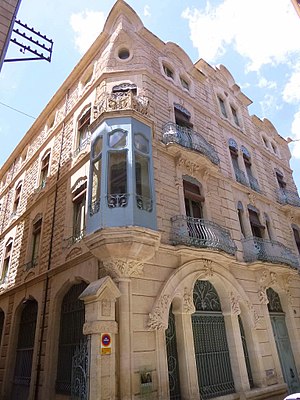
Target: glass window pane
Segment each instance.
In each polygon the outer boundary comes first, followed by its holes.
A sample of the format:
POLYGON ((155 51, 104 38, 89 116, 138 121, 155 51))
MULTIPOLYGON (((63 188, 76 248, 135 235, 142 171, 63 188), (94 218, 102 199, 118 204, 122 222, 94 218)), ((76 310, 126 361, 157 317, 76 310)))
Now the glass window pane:
POLYGON ((94 162, 92 168, 92 193, 91 200, 92 204, 93 204, 98 201, 99 201, 100 197, 100 192, 101 172, 101 159, 99 160, 94 162))
POLYGON ((143 135, 138 133, 139 134, 135 134, 134 139, 134 144, 136 149, 144 153, 149 153, 149 142, 143 135))
POLYGON ((149 171, 149 162, 148 158, 142 156, 136 153, 135 158, 135 162, 136 184, 136 194, 146 198, 150 198, 150 192, 149 171))
POLYGON ((127 151, 123 151, 114 153, 113 152, 109 153, 109 163, 108 186, 108 195, 115 194, 122 194, 127 193, 127 170, 126 157, 127 151))
POLYGON ((93 158, 97 158, 100 154, 102 150, 102 138, 100 135, 95 141, 93 145, 93 153, 92 151, 93 158))
POLYGON ((112 132, 111 132, 109 136, 109 146, 116 149, 118 148, 122 148, 126 146, 126 140, 127 132, 123 130, 117 130, 112 132))

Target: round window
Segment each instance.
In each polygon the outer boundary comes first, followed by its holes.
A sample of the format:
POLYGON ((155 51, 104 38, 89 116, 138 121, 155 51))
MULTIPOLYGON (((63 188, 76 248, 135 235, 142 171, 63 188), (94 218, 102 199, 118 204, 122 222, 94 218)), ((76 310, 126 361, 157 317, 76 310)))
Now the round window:
POLYGON ((125 60, 129 58, 130 54, 129 50, 127 48, 124 48, 120 49, 118 53, 118 57, 122 60, 125 60))

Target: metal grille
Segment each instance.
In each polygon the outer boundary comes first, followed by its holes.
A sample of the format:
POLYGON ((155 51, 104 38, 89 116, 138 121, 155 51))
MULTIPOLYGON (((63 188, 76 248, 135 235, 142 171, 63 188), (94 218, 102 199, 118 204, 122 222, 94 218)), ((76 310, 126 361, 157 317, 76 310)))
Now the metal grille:
POLYGON ((72 400, 88 400, 89 386, 88 384, 89 380, 89 355, 90 351, 88 339, 86 335, 84 339, 76 349, 74 355, 72 359, 72 368, 71 391, 71 396, 72 400))
POLYGON ((198 374, 198 379, 199 389, 202 399, 209 399, 217 396, 221 396, 235 392, 234 384, 231 367, 228 346, 226 336, 224 320, 223 315, 210 315, 206 316, 197 312, 192 317, 192 321, 194 337, 194 342, 196 362, 198 374))
POLYGON ((283 311, 279 296, 272 288, 268 288, 266 291, 269 302, 268 304, 268 308, 269 312, 283 312, 283 311))
POLYGON ((61 310, 61 316, 58 357, 56 387, 56 393, 71 395, 72 359, 76 351, 76 349, 84 339, 83 331, 84 318, 85 320, 84 311, 84 303, 78 299, 79 296, 87 286, 83 281, 82 283, 72 286, 63 299, 61 310))
POLYGON ((198 280, 195 285, 193 297, 195 306, 197 311, 192 316, 192 323, 193 329, 195 354, 198 376, 199 391, 202 399, 208 399, 236 392, 235 391, 225 327, 224 317, 221 313, 221 304, 217 293, 211 282, 198 280))
POLYGON ((176 340, 175 317, 170 308, 168 324, 168 327, 165 333, 166 337, 167 358, 168 364, 169 386, 170 400, 181 400, 180 389, 179 369, 178 365, 177 344, 176 340))
POLYGON ((36 301, 28 301, 22 312, 21 316, 16 353, 16 361, 13 381, 13 385, 11 399, 14 400, 27 400, 29 394, 29 390, 31 378, 32 361, 36 326, 38 305, 36 301))
POLYGON ((252 373, 249 356, 245 334, 245 333, 241 317, 239 315, 238 318, 241 336, 243 348, 245 360, 247 371, 250 387, 251 388, 255 387, 254 386, 253 378, 252 373))

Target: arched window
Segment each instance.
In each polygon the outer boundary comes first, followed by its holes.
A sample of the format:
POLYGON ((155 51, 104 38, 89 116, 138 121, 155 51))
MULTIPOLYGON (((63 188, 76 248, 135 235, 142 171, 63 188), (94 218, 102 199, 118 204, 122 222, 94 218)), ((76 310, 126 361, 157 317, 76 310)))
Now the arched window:
POLYGON ((88 285, 84 282, 72 286, 63 298, 61 309, 59 341, 58 356, 57 370, 56 385, 56 393, 71 395, 72 358, 76 349, 84 339, 83 330, 83 325, 85 320, 84 303, 78 298, 87 286, 88 285))
POLYGON ((2 267, 0 284, 5 282, 7 278, 10 265, 11 261, 13 244, 13 240, 11 237, 6 243, 4 253, 4 257, 2 267))
POLYGON ((11 400, 27 399, 29 395, 29 391, 31 378, 33 355, 35 339, 38 305, 35 300, 27 300, 21 314, 16 353, 16 360, 14 372, 12 395, 11 400))
POLYGON ((194 218, 203 218, 203 209, 204 197, 201 193, 200 183, 193 178, 185 177, 183 181, 183 185, 184 195, 185 204, 186 216, 194 218))
POLYGON ((13 213, 16 213, 18 209, 20 202, 22 187, 22 181, 18 183, 15 189, 15 196, 13 206, 13 213))
POLYGON ((208 281, 197 280, 195 284, 193 295, 194 303, 196 311, 192 316, 192 321, 194 340, 195 355, 198 374, 198 381, 200 394, 202 399, 207 399, 236 392, 235 391, 226 332, 224 318, 222 314, 220 299, 213 285, 208 281))
POLYGON ((86 147, 89 141, 89 129, 91 113, 91 109, 89 108, 88 108, 79 119, 77 123, 77 149, 75 150, 76 154, 86 147))
POLYGON ((50 151, 49 149, 44 155, 41 160, 41 166, 40 173, 39 186, 40 188, 44 188, 46 184, 46 180, 48 176, 50 168, 50 151))
POLYGON ((264 229, 265 227, 261 224, 259 216, 259 211, 254 207, 250 205, 248 205, 248 209, 250 225, 251 227, 252 233, 254 237, 263 238, 264 234, 264 229))
POLYGON ((39 257, 40 249, 41 238, 42 222, 42 217, 37 218, 33 223, 32 234, 32 244, 31 263, 31 267, 37 266, 39 257))
POLYGON ((299 255, 300 255, 300 229, 295 225, 292 226, 292 227, 294 238, 296 245, 299 255))
POLYGON ((75 242, 81 239, 83 235, 85 229, 86 217, 86 200, 87 180, 82 179, 78 183, 74 189, 72 193, 73 197, 73 241, 75 242))
POLYGON ((241 232, 244 237, 246 237, 246 235, 244 225, 244 209, 242 204, 240 200, 237 205, 238 218, 239 220, 241 232))

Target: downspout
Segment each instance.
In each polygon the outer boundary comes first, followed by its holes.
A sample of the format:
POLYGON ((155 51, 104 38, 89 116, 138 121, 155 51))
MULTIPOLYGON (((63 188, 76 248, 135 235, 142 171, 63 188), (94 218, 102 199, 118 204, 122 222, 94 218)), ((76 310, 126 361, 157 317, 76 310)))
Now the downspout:
POLYGON ((34 400, 38 399, 39 386, 40 380, 41 371, 41 367, 42 347, 44 338, 45 328, 46 310, 46 306, 48 298, 49 286, 49 272, 51 268, 51 262, 53 247, 54 232, 56 213, 57 210, 56 207, 58 192, 58 183, 60 176, 60 172, 62 156, 65 134, 65 119, 67 114, 68 108, 69 93, 69 89, 67 90, 65 101, 65 106, 64 119, 62 127, 62 133, 60 151, 59 156, 58 169, 56 177, 54 197, 54 202, 52 220, 50 241, 49 250, 47 270, 45 281, 45 286, 42 313, 41 329, 40 336, 38 353, 37 360, 37 366, 34 397, 34 400))

